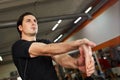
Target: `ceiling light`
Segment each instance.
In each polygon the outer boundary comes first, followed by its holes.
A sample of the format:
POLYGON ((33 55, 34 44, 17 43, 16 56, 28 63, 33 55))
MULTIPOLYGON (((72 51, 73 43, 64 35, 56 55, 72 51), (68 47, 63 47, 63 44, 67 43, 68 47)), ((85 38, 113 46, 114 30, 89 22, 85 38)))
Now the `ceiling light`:
POLYGON ((55 24, 53 28, 52 27, 52 31, 53 31, 57 28, 59 24, 55 24))
POLYGON ((89 7, 85 12, 86 13, 88 13, 92 8, 93 7, 89 7))
POLYGON ((64 35, 62 34, 58 36, 59 37, 55 39, 54 42, 56 42, 64 35))
POLYGON ((77 18, 74 22, 75 24, 79 22, 82 18, 83 17, 81 17, 77 18))
POLYGON ((52 29, 52 31, 54 31, 62 21, 63 20, 58 20, 57 25, 56 23, 52 29))
POLYGON ((63 21, 61 20, 59 20, 58 23, 59 24, 63 21))
POLYGON ((0 57, 0 61, 3 61, 3 59, 1 55, 0 57))

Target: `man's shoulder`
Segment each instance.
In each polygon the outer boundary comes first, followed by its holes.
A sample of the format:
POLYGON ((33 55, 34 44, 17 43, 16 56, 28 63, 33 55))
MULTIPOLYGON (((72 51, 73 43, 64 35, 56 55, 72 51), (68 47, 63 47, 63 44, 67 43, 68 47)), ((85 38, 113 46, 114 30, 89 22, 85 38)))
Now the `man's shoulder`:
POLYGON ((21 42, 21 40, 18 40, 14 42, 13 45, 13 46, 21 42))
POLYGON ((52 43, 50 40, 46 39, 37 39, 37 42, 40 42, 48 44, 52 43))
POLYGON ((24 40, 18 40, 14 42, 13 45, 18 44, 24 42, 24 40))
POLYGON ((18 45, 27 44, 25 45, 32 43, 34 41, 30 41, 22 40, 21 39, 16 41, 15 41, 12 46, 13 47, 20 46, 18 45))

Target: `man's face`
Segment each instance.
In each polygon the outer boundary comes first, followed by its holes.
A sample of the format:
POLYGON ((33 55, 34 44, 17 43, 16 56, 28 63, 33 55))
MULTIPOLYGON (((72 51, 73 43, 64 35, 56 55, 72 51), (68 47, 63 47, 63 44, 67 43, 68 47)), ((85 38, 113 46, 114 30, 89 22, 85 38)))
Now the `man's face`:
POLYGON ((23 20, 22 25, 19 26, 19 28, 22 33, 22 34, 30 36, 35 36, 37 34, 38 30, 38 26, 37 21, 35 17, 31 15, 26 15, 28 16, 25 16, 23 20))

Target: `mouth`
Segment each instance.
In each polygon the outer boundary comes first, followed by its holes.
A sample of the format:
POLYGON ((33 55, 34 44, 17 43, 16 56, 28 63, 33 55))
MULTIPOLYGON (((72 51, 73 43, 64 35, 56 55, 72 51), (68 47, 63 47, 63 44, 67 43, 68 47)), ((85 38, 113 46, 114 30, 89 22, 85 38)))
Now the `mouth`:
POLYGON ((34 27, 32 27, 32 30, 36 30, 36 28, 34 27))
POLYGON ((37 33, 37 31, 38 31, 36 27, 32 27, 31 30, 33 32, 37 33))

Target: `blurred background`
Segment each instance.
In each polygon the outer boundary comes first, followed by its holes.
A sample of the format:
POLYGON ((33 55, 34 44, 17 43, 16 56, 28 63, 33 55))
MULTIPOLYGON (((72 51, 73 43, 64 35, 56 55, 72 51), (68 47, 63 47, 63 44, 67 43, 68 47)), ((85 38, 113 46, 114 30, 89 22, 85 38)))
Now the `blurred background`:
MULTIPOLYGON (((93 50, 95 54, 96 55, 93 55, 96 61, 96 72, 92 78, 97 80, 101 79, 103 80, 103 78, 107 80, 119 80, 118 77, 120 77, 120 61, 119 57, 120 53, 120 11, 120 0, 0 0, 0 80, 19 80, 19 75, 17 72, 16 68, 13 63, 11 55, 11 47, 14 42, 19 39, 19 35, 16 29, 16 22, 18 18, 22 13, 27 12, 31 12, 36 15, 37 19, 38 17, 39 32, 37 36, 38 39, 48 39, 54 42, 70 41, 82 38, 87 38, 90 40, 94 41, 97 45, 93 50), (104 61, 106 62, 104 65, 104 61)), ((57 64, 55 64, 56 69, 58 72, 60 79, 65 80, 74 80, 87 79, 80 71, 76 70, 69 70, 64 68, 57 64)), ((70 56, 73 56, 79 53, 77 53, 77 52, 72 54, 75 54, 70 56)))

